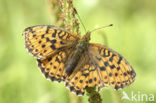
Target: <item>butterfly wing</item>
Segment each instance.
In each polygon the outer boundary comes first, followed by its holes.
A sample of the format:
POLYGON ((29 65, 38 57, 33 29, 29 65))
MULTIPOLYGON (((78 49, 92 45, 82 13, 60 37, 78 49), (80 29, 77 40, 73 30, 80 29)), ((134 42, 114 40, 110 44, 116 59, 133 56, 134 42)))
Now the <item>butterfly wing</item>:
POLYGON ((99 72, 97 66, 95 65, 94 64, 90 59, 87 50, 83 55, 82 53, 80 60, 79 59, 78 64, 71 75, 69 76, 67 76, 66 81, 65 79, 66 85, 70 90, 71 91, 77 94, 78 95, 83 95, 85 92, 86 87, 97 87, 95 86, 101 87, 102 85, 102 83, 100 79, 102 79, 99 76, 99 72))
POLYGON ((108 87, 110 85, 114 87, 117 91, 120 88, 122 88, 129 85, 134 82, 136 74, 134 70, 130 64, 126 61, 126 59, 121 56, 121 55, 105 46, 98 44, 94 44, 90 43, 88 49, 89 57, 92 62, 96 65, 99 72, 99 76, 102 84, 99 88, 100 89, 103 87, 108 87))
POLYGON ((72 35, 66 31, 59 28, 55 26, 49 25, 39 25, 35 26, 29 27, 24 30, 23 35, 25 39, 25 46, 29 52, 30 53, 38 59, 44 59, 49 56, 56 53, 61 50, 65 48, 67 48, 73 45, 73 43, 77 41, 79 38, 78 36, 74 35, 72 35))
POLYGON ((54 55, 52 55, 43 60, 37 59, 39 68, 40 68, 42 72, 45 76, 47 78, 48 78, 53 81, 57 81, 60 82, 65 80, 66 79, 65 68, 65 63, 66 63, 69 56, 70 55, 74 52, 70 49, 67 50, 61 51, 54 55))

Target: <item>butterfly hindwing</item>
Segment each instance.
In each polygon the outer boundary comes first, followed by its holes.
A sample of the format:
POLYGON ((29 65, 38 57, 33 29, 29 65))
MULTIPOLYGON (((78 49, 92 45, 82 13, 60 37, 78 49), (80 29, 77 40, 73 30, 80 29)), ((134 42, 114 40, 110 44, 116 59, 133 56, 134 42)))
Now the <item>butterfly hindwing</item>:
POLYGON ((50 56, 43 60, 38 59, 37 62, 38 60, 38 65, 42 72, 45 76, 47 78, 51 79, 52 81, 56 81, 60 82, 61 81, 65 81, 65 80, 67 76, 65 72, 65 66, 66 62, 69 62, 67 61, 69 58, 69 56, 73 54, 73 50, 71 49, 66 49, 68 50, 64 50, 59 52, 55 54, 50 56))
POLYGON ((27 49, 33 56, 37 57, 37 59, 44 59, 50 55, 54 54, 60 50, 64 48, 70 47, 76 39, 80 38, 79 37, 75 35, 72 35, 64 30, 59 28, 55 26, 49 25, 37 25, 39 26, 34 26, 26 28, 23 33, 23 35, 25 39, 25 45, 27 49))
POLYGON ((66 85, 70 90, 71 91, 77 94, 78 95, 83 95, 85 91, 86 87, 97 87, 95 86, 101 87, 102 85, 100 81, 101 81, 97 70, 98 70, 97 68, 89 59, 88 53, 87 52, 83 54, 82 53, 80 60, 79 59, 78 64, 73 72, 70 76, 67 76, 67 78, 65 82, 66 82, 66 85))
POLYGON ((65 79, 64 72, 64 66, 63 59, 67 58, 66 57, 66 56, 65 52, 62 51, 60 52, 59 53, 49 57, 43 60, 38 59, 37 62, 38 60, 38 65, 42 72, 45 76, 47 78, 51 79, 53 81, 57 81, 59 82, 64 80, 65 79))

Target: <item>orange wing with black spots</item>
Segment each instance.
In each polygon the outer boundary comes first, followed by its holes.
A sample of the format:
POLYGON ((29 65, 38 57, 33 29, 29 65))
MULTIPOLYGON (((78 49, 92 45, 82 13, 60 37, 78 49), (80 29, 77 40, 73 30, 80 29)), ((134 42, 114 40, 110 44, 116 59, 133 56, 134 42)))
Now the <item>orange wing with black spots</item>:
POLYGON ((38 66, 41 70, 43 74, 44 74, 46 78, 48 78, 53 81, 59 81, 57 82, 65 81, 67 78, 68 80, 67 75, 65 72, 65 66, 70 58, 74 53, 75 50, 72 47, 61 51, 60 51, 57 53, 46 58, 47 59, 40 60, 42 59, 37 59, 38 65, 38 66))
POLYGON ((25 39, 25 46, 29 52, 30 53, 38 59, 44 59, 49 56, 56 53, 60 50, 64 49, 64 48, 68 49, 66 48, 73 46, 74 42, 78 40, 79 38, 78 36, 74 35, 72 35, 64 30, 61 29, 55 26, 49 25, 37 25, 39 26, 35 26, 29 27, 24 30, 23 35, 25 39))
POLYGON ((110 49, 105 46, 98 44, 94 44, 90 43, 88 49, 89 57, 94 64, 95 65, 96 65, 99 72, 99 76, 101 81, 100 81, 102 85, 100 86, 99 87, 100 90, 102 87, 108 87, 110 85, 116 89, 117 91, 120 88, 122 88, 129 85, 134 82, 136 74, 132 67, 126 60, 126 59, 121 56, 121 55, 114 51, 110 49))
POLYGON ((49 57, 43 60, 38 59, 37 62, 38 60, 38 65, 42 72, 45 76, 47 78, 48 78, 53 81, 59 81, 57 82, 65 81, 63 80, 67 77, 65 77, 64 68, 64 61, 67 57, 68 56, 66 52, 62 51, 59 52, 59 53, 49 57))
POLYGON ((87 52, 81 56, 80 61, 79 61, 77 66, 73 72, 70 76, 67 76, 66 81, 65 79, 66 85, 70 90, 71 91, 77 94, 78 95, 83 95, 85 92, 86 87, 96 87, 96 86, 100 87, 102 86, 101 81, 99 76, 99 72, 97 68, 98 67, 94 65, 90 59, 87 52))

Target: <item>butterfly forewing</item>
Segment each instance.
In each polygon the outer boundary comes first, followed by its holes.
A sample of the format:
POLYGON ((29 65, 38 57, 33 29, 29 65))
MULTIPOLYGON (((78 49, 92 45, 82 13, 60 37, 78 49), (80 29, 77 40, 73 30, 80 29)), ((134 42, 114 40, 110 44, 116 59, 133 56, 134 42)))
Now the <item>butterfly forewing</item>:
MULTIPOLYGON (((92 62, 93 61, 98 67, 99 75, 102 81, 103 87, 107 87, 107 86, 111 85, 112 86, 117 90, 120 88, 122 88, 131 84, 135 79, 136 74, 133 69, 131 65, 126 61, 126 59, 121 56, 121 55, 105 46, 98 44, 91 44, 90 42, 88 49, 89 56, 92 62)), ((98 88, 101 89, 102 87, 98 88)))
POLYGON ((37 26, 29 27, 24 30, 23 35, 25 39, 25 45, 28 50, 31 54, 39 59, 44 59, 50 55, 57 53, 60 50, 64 48, 67 48, 73 45, 73 42, 77 40, 75 39, 79 39, 79 37, 75 35, 72 35, 64 30, 61 29, 57 27, 50 25, 39 25, 37 26))

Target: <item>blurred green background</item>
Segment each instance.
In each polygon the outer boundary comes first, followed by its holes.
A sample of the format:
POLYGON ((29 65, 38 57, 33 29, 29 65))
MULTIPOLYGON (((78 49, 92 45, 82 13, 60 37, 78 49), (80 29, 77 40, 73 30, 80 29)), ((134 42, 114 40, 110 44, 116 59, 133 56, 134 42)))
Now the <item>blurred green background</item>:
MULTIPOLYGON (((97 26, 102 26, 107 25, 113 23, 115 26, 105 29, 101 30, 107 35, 108 46, 121 54, 128 60, 135 70, 137 74, 135 82, 131 85, 119 91, 115 91, 110 87, 107 89, 104 88, 100 93, 102 97, 104 103, 156 103, 156 100, 152 101, 148 101, 151 95, 156 96, 156 53, 156 1, 152 0, 148 1, 149 0, 75 0, 74 4, 84 24, 88 30, 92 30, 97 26), (132 93, 136 94, 137 100, 121 100, 123 90, 131 98, 132 93), (145 96, 143 101, 139 100, 142 94, 147 94, 147 102, 145 96)), ((30 55, 29 55, 24 46, 24 40, 22 36, 22 31, 27 27, 42 24, 50 24, 54 25, 54 16, 51 12, 49 6, 48 1, 44 0, 0 0, 0 103, 77 103, 77 101, 84 103, 86 103, 88 98, 86 95, 80 98, 71 93, 65 88, 64 83, 51 82, 45 79, 45 78, 41 73, 36 64, 36 60, 30 55)), ((91 38, 91 42, 104 43, 103 36, 97 32, 93 33, 91 38)), ((85 29, 81 28, 82 34, 84 34, 84 30, 85 29)))

